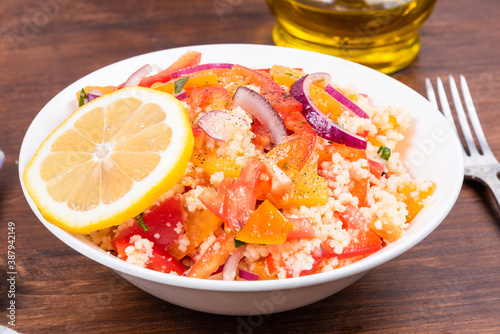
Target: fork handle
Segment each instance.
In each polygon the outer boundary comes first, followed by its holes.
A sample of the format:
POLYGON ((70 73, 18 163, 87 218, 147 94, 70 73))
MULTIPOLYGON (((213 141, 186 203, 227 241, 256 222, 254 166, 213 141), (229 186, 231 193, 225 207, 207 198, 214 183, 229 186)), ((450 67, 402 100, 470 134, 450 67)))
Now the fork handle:
POLYGON ((466 178, 474 180, 479 181, 489 188, 495 199, 497 205, 500 209, 500 181, 499 176, 500 170, 500 166, 496 165, 491 166, 486 166, 470 168, 465 169, 466 178))

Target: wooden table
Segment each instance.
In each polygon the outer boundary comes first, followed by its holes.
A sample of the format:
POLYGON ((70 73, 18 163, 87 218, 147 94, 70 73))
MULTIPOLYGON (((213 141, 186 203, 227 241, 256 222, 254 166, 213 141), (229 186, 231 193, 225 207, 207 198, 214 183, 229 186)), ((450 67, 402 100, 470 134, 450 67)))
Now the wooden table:
MULTIPOLYGON (((263 317, 251 327, 241 325, 247 318, 204 314, 166 303, 145 293, 121 279, 108 269, 80 255, 55 238, 37 219, 28 206, 21 191, 16 163, 22 139, 32 119, 55 94, 83 75, 124 58, 156 50, 188 45, 219 43, 249 43, 272 44, 271 33, 274 21, 263 0, 191 0, 180 2, 155 0, 133 1, 4 0, 0 2, 0 106, 1 118, 0 147, 7 157, 0 175, 0 261, 1 267, 0 324, 8 326, 7 269, 7 222, 15 222, 17 272, 15 288, 16 316, 15 329, 22 333, 63 333, 67 330, 76 333, 148 333, 153 332, 212 333, 311 332, 352 333, 500 333, 500 213, 485 187, 466 181, 453 211, 430 236, 408 252, 372 271, 352 286, 318 303, 297 310, 263 317)), ((500 125, 498 113, 500 102, 500 6, 497 0, 439 0, 432 16, 421 30, 423 45, 419 56, 411 66, 392 76, 425 95, 424 78, 463 73, 467 78, 488 139, 496 155, 500 158, 500 125)))

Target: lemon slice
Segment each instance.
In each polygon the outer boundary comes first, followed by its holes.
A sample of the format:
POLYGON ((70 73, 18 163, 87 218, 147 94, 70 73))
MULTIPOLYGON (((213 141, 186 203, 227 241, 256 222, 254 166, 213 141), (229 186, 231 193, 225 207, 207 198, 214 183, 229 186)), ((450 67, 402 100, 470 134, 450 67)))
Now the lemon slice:
POLYGON ((161 195, 173 187, 184 173, 193 149, 193 135, 187 114, 182 104, 169 94, 141 87, 128 87, 105 95, 84 105, 77 110, 47 137, 36 152, 24 171, 23 180, 27 190, 43 216, 51 223, 71 232, 84 233, 120 224, 142 212, 161 195))

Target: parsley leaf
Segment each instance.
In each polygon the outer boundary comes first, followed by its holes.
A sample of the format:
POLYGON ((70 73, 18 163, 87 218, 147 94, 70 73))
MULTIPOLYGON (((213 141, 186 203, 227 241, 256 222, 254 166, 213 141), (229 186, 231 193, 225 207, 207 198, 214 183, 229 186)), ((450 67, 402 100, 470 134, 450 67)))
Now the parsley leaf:
POLYGON ((143 221, 143 213, 142 213, 136 216, 136 222, 145 232, 149 232, 150 230, 143 221))
POLYGON ((79 103, 79 107, 80 107, 87 103, 88 101, 88 97, 84 89, 82 87, 81 93, 80 91, 79 103))
POLYGON ((184 86, 188 80, 189 78, 189 76, 187 76, 179 79, 174 82, 174 93, 178 94, 181 93, 184 86))
POLYGON ((381 145, 377 152, 379 155, 380 153, 381 158, 385 160, 388 160, 391 155, 391 149, 387 147, 381 145))
POLYGON ((238 248, 242 246, 247 244, 248 243, 239 240, 235 238, 234 241, 235 247, 238 248))

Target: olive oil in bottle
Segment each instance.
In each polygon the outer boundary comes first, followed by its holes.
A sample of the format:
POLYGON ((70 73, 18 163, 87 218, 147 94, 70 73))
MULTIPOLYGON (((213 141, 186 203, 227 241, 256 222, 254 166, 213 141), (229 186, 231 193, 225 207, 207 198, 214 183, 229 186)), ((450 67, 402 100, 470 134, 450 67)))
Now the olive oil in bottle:
POLYGON ((420 39, 418 33, 418 29, 428 17, 434 6, 436 0, 267 0, 268 6, 278 22, 273 31, 273 38, 276 45, 285 46, 316 51, 351 60, 373 68, 385 73, 392 73, 410 64, 416 56, 420 48, 420 39))

